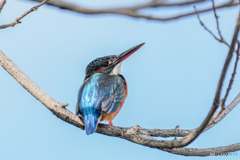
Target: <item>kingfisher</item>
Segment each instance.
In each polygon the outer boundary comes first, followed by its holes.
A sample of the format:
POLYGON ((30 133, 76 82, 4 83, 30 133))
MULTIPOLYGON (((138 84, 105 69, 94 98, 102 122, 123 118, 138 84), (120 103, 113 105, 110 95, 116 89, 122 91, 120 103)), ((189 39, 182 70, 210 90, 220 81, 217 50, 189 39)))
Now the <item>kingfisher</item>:
POLYGON ((93 134, 96 130, 99 122, 102 121, 109 121, 109 126, 113 126, 112 122, 115 117, 121 109, 127 96, 128 90, 127 84, 125 78, 121 74, 121 68, 122 62, 130 56, 146 43, 142 43, 129 49, 122 53, 118 55, 111 55, 98 58, 89 63, 86 68, 84 81, 78 92, 78 96, 76 108, 76 115, 80 116, 83 120, 85 124, 85 129, 87 135, 93 134))

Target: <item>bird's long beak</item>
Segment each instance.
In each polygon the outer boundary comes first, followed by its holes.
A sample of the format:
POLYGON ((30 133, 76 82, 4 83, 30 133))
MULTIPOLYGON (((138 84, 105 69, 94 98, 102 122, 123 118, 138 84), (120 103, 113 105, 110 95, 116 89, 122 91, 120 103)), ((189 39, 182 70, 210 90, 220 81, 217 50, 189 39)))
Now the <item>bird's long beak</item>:
POLYGON ((123 61, 133 54, 135 52, 145 44, 146 43, 141 43, 143 44, 140 44, 131 48, 120 54, 118 56, 111 66, 115 66, 123 61))

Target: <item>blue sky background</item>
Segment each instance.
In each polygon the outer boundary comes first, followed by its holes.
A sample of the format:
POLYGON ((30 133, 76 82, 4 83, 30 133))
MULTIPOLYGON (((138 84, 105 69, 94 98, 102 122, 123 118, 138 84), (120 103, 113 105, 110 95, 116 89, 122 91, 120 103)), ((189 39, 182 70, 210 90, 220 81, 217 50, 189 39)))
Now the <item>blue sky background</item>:
MULTIPOLYGON (((23 19, 21 23, 12 28, 0 30, 0 49, 28 75, 36 83, 56 100, 65 103, 69 103, 68 109, 74 113, 78 89, 82 83, 86 65, 95 58, 107 55, 118 54, 135 45, 146 42, 143 47, 123 63, 122 72, 128 83, 129 93, 123 108, 113 122, 114 125, 128 127, 138 124, 142 127, 168 129, 180 125, 180 129, 191 129, 199 126, 207 114, 212 104, 217 84, 228 49, 225 45, 221 44, 202 28, 195 16, 167 22, 151 21, 143 19, 138 19, 117 15, 84 15, 71 12, 44 5, 36 12, 30 14, 23 19)), ((57 118, 13 79, 5 70, 0 68, 0 98, 1 102, 0 113, 0 159, 9 160, 33 160, 108 159, 122 160, 133 159, 143 160, 150 159, 201 159, 201 157, 188 157, 180 156, 142 146, 117 138, 109 137, 98 134, 87 136, 85 132, 57 118)), ((187 147, 205 148, 229 145, 240 141, 239 114, 240 108, 238 105, 228 116, 212 129, 204 133, 187 147)), ((1 24, 9 23, 37 3, 17 0, 8 0, 0 16, 1 24)), ((238 13, 238 7, 218 10, 221 30, 226 40, 230 43, 233 33, 238 13)), ((86 7, 98 8, 129 5, 144 2, 135 0, 112 1, 108 0, 86 0, 78 3, 86 7)), ((160 8, 141 11, 150 14, 167 16, 194 10, 191 6, 180 9, 176 7, 166 9, 160 8)), ((201 18, 213 32, 217 33, 215 20, 212 12, 201 14, 201 18)), ((229 104, 239 92, 240 78, 237 72, 232 89, 226 103, 229 104)), ((232 72, 235 59, 235 54, 229 70, 222 94, 223 98, 232 72)), ((208 157, 205 159, 239 159, 240 151, 236 157, 208 157)), ((197 5, 197 8, 203 8, 205 5, 197 5)))

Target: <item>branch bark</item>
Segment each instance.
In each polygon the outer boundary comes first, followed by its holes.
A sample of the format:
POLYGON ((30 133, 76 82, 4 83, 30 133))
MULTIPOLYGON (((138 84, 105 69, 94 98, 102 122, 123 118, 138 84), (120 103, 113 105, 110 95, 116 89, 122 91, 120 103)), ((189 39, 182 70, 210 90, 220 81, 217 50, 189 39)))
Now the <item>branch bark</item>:
POLYGON ((212 123, 208 124, 208 126, 204 129, 203 133, 204 132, 208 130, 218 123, 219 122, 224 118, 225 118, 225 117, 240 101, 240 92, 231 103, 225 108, 224 109, 216 118, 216 119, 213 120, 212 123))
POLYGON ((6 0, 1 0, 0 5, 0 14, 3 8, 6 3, 6 0))
MULTIPOLYGON (((196 12, 191 12, 169 17, 155 17, 150 15, 146 15, 140 14, 137 12, 141 9, 157 7, 163 7, 180 6, 194 4, 201 3, 206 1, 208 0, 198 0, 179 2, 175 3, 159 1, 157 0, 153 0, 147 3, 140 5, 133 6, 129 7, 114 8, 100 9, 91 9, 85 8, 75 4, 61 0, 52 0, 47 3, 47 4, 51 6, 79 13, 86 14, 114 14, 123 15, 135 18, 142 18, 150 20, 167 21, 185 17, 196 14, 196 12)), ((234 0, 230 0, 225 3, 217 6, 214 8, 219 9, 222 8, 235 6, 239 4, 239 2, 235 2, 234 0)), ((197 12, 201 13, 213 10, 214 9, 211 7, 204 9, 197 12)), ((42 0, 30 0, 33 1, 39 2, 42 0)))
POLYGON ((236 59, 235 63, 234 68, 231 79, 230 79, 228 87, 225 95, 222 101, 221 107, 224 108, 225 106, 225 102, 229 93, 234 80, 234 78, 236 74, 237 66, 239 59, 239 49, 240 45, 238 42, 238 48, 236 54, 236 59))
POLYGON ((166 149, 162 149, 164 150, 171 153, 179 155, 190 156, 210 156, 211 153, 225 153, 234 152, 240 150, 240 143, 236 143, 234 144, 230 144, 232 145, 218 147, 208 148, 180 148, 166 149))

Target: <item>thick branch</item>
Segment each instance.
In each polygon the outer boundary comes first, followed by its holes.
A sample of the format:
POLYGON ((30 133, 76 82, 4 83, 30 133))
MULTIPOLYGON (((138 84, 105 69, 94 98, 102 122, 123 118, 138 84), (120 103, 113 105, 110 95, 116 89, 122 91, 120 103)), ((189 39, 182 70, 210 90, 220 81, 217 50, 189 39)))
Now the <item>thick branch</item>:
MULTIPOLYGON (((84 125, 79 118, 79 117, 64 108, 65 104, 56 101, 45 92, 35 83, 18 68, 7 56, 0 51, 0 65, 8 72, 30 93, 38 100, 44 105, 58 117, 63 120, 82 129, 84 128, 84 125)), ((139 129, 137 133, 138 134, 124 134, 131 128, 115 127, 107 127, 107 125, 101 124, 99 124, 99 126, 97 130, 97 132, 105 135, 118 137, 143 145, 155 148, 161 149, 161 146, 167 141, 159 141, 155 139, 150 137, 149 134, 153 134, 150 132, 158 132, 161 130, 155 130, 139 129)), ((178 150, 181 154, 185 153, 186 148, 168 150, 165 148, 164 150, 178 154, 178 150)), ((193 149, 189 148, 188 150, 193 150, 193 152, 186 152, 186 155, 193 154, 193 155, 198 154, 202 154, 202 150, 201 148, 199 152, 197 149, 193 149)), ((188 131, 182 132, 178 128, 178 132, 174 133, 186 134, 189 134, 188 131)), ((165 130, 166 131, 165 135, 168 131, 169 133, 174 132, 175 129, 171 130, 165 130)), ((164 130, 161 132, 164 133, 164 130)), ((235 105, 237 104, 236 102, 235 105)))
POLYGON ((0 14, 3 8, 6 3, 6 0, 1 0, 0 5, 0 14))
POLYGON ((20 17, 16 18, 17 19, 13 22, 9 24, 3 25, 0 26, 0 29, 3 29, 11 26, 12 27, 13 27, 17 24, 22 22, 20 20, 30 13, 37 10, 37 9, 45 3, 49 1, 50 0, 43 0, 40 4, 33 7, 22 15, 20 17))
MULTIPOLYGON (((62 103, 56 101, 51 97, 44 91, 18 68, 8 57, 1 52, 0 53, 0 63, 4 69, 8 71, 17 81, 19 83, 38 100, 57 116, 63 120, 69 123, 81 128, 83 130, 84 126, 79 117, 75 115, 69 111, 63 108, 63 104, 60 104, 62 103)), ((112 136, 119 137, 133 142, 136 143, 154 148, 173 148, 173 144, 178 143, 178 140, 170 141, 159 141, 155 139, 148 135, 137 134, 131 135, 133 134, 125 134, 128 130, 128 129, 112 127, 106 127, 106 125, 99 125, 97 130, 96 131, 96 132, 107 135, 112 136)))
POLYGON ((20 84, 32 95, 58 117, 65 121, 73 124, 83 129, 84 127, 84 125, 77 116, 72 116, 75 115, 71 112, 63 108, 66 106, 66 105, 55 100, 44 91, 26 75, 0 50, 0 65, 20 84), (71 116, 71 119, 68 118, 71 116))
MULTIPOLYGON (((140 9, 148 8, 153 7, 159 7, 176 6, 193 4, 194 3, 205 2, 206 0, 203 1, 199 0, 193 1, 189 1, 174 3, 165 3, 154 0, 142 5, 138 5, 130 7, 113 8, 107 9, 92 9, 84 8, 78 5, 60 0, 52 0, 47 3, 47 4, 61 9, 64 9, 84 14, 113 14, 124 15, 136 18, 142 18, 152 20, 165 21, 172 20, 192 15, 196 14, 196 12, 191 12, 178 15, 169 17, 154 17, 150 15, 143 15, 136 12, 140 9)), ((221 5, 214 7, 217 9, 228 7, 231 7, 239 4, 240 3, 230 0, 229 1, 221 5)), ((210 7, 205 9, 198 11, 200 13, 210 11, 214 8, 210 7)), ((30 0, 33 1, 39 2, 42 0, 30 0)))

